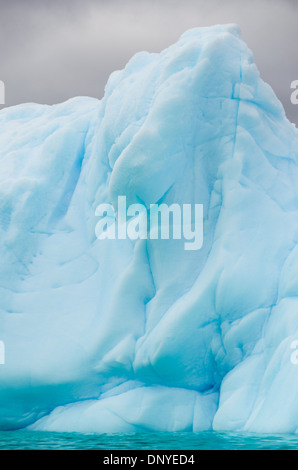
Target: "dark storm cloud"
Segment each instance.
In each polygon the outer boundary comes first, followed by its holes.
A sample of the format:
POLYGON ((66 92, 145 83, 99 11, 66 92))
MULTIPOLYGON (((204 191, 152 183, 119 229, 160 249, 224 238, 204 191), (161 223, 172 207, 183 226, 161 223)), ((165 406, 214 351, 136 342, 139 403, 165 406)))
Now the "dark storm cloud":
POLYGON ((176 41, 181 34, 189 28, 220 23, 238 23, 242 29, 243 37, 253 51, 258 66, 265 81, 269 82, 285 106, 288 117, 298 124, 298 107, 290 103, 290 83, 298 77, 297 28, 298 12, 296 0, 47 0, 0 0, 0 79, 6 83, 6 105, 30 101, 45 103, 55 103, 77 95, 102 96, 105 84, 112 71, 123 67, 132 55, 140 50, 159 51, 176 41))

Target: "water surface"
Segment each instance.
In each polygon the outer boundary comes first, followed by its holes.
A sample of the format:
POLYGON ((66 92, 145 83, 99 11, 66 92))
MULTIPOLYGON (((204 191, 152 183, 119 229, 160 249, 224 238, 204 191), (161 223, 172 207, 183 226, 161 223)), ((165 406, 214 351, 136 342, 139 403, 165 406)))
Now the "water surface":
POLYGON ((61 433, 41 432, 19 431, 11 431, 7 432, 0 432, 0 450, 28 449, 43 450, 49 449, 52 450, 100 450, 294 450, 298 450, 298 434, 267 435, 236 433, 223 433, 213 432, 191 433, 178 432, 176 433, 149 433, 127 434, 100 434, 61 433))

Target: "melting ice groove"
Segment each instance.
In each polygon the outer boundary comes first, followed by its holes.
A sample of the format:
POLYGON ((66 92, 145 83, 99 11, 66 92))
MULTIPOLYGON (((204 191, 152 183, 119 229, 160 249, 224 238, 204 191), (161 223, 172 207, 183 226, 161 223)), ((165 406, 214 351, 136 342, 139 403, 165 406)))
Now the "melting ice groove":
POLYGON ((261 80, 251 53, 243 41, 237 26, 226 25, 189 30, 173 45, 159 54, 140 53, 133 57, 124 69, 111 74, 102 100, 80 97, 55 106, 27 104, 1 110, 0 116, 0 280, 0 338, 5 344, 5 365, 0 365, 0 428, 4 430, 28 427, 32 430, 94 432, 237 430, 259 432, 296 432, 298 427, 298 367, 291 360, 291 345, 298 335, 298 131, 286 118, 283 108, 270 87, 261 80), (95 210, 99 203, 115 203, 124 194, 129 204, 140 202, 148 206, 155 203, 204 204, 204 248, 189 253, 178 240, 97 240, 95 210))

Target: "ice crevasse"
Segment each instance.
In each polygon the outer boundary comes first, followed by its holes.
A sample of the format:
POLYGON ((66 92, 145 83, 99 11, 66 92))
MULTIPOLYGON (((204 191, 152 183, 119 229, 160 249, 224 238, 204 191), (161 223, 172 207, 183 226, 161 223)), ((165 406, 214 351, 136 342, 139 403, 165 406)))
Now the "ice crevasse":
POLYGON ((269 85, 263 82, 236 25, 225 25, 189 30, 176 43, 159 54, 142 52, 133 57, 124 69, 111 74, 102 100, 80 97, 55 106, 27 104, 1 110, 0 118, 0 339, 5 346, 5 364, 0 366, 0 429, 28 428, 35 430, 92 432, 237 430, 263 432, 298 432, 298 365, 292 360, 294 343, 298 337, 298 131, 286 118, 283 108, 269 85), (117 204, 118 196, 126 195, 128 204, 141 202, 148 207, 153 203, 204 204, 204 244, 199 251, 186 251, 181 240, 97 240, 95 208, 102 202, 117 204))

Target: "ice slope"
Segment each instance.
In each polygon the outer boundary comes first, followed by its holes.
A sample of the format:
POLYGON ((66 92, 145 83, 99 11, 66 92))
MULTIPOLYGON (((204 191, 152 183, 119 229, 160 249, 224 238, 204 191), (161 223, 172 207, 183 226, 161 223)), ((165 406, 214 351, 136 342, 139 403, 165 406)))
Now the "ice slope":
POLYGON ((29 426, 35 430, 104 432, 202 430, 240 430, 264 432, 295 432, 298 427, 298 366, 291 361, 291 344, 298 336, 298 131, 286 118, 283 108, 270 87, 261 80, 250 51, 242 40, 237 26, 227 25, 189 30, 175 44, 159 54, 140 53, 133 57, 124 70, 115 72, 109 79, 103 99, 77 98, 55 106, 28 104, 2 110, 0 114, 0 340, 5 342, 6 364, 0 367, 0 429, 13 429, 29 426), (112 201, 116 208, 118 195, 126 195, 129 203, 200 203, 204 205, 204 244, 200 251, 185 251, 180 240, 97 240, 95 234, 97 204, 112 201))

